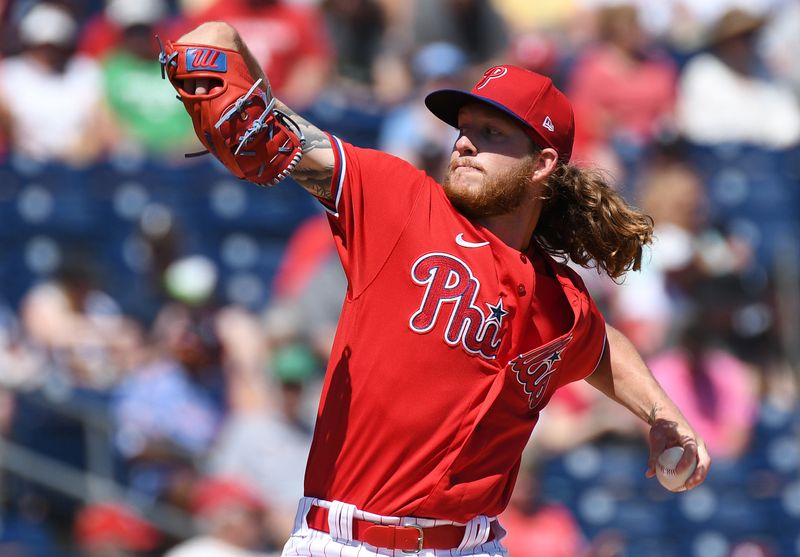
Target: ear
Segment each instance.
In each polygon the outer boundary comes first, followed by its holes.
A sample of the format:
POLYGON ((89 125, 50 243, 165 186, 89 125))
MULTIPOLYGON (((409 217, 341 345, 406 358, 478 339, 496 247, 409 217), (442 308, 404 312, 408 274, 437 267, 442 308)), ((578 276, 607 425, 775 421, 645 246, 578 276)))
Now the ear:
POLYGON ((538 154, 534 168, 533 177, 532 175, 534 181, 538 182, 546 180, 555 170, 558 164, 558 154, 554 148, 544 148, 538 154))

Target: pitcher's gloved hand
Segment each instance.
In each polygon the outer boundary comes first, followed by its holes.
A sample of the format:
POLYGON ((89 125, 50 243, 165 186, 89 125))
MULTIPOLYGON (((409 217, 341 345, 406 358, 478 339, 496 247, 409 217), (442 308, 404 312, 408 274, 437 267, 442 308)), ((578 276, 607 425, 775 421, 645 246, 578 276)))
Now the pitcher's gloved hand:
POLYGON ((162 47, 159 59, 162 65, 162 77, 166 77, 175 88, 193 122, 195 133, 206 149, 218 159, 236 176, 263 186, 273 186, 289 175, 300 161, 305 140, 299 127, 290 117, 276 108, 269 84, 251 76, 243 57, 237 51, 206 45, 167 42, 162 47))

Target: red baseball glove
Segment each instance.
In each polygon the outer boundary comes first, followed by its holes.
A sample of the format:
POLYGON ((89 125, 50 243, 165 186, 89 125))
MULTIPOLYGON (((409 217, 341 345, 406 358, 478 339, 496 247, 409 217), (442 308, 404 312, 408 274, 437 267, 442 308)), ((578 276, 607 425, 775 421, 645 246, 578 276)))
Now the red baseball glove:
POLYGON ((262 186, 272 186, 288 176, 300 161, 305 140, 299 126, 286 114, 277 109, 268 83, 253 79, 241 54, 232 50, 200 44, 185 44, 168 42, 161 46, 162 77, 168 78, 192 119, 196 134, 207 150, 223 163, 236 176, 262 186), (208 80, 210 84, 207 94, 197 94, 184 88, 185 80, 208 80))

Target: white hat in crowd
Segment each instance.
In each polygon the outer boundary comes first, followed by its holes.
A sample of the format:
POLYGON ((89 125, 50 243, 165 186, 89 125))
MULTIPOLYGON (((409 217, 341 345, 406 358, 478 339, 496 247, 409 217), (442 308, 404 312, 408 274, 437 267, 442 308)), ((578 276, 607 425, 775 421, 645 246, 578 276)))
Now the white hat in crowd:
POLYGON ((136 25, 152 25, 164 18, 167 14, 167 7, 164 0, 109 0, 106 9, 106 14, 111 21, 124 28, 136 25))
POLYGON ((44 2, 35 4, 22 18, 19 27, 19 36, 22 43, 27 46, 35 46, 47 44, 62 46, 69 46, 74 43, 78 30, 78 25, 72 14, 60 6, 44 2))

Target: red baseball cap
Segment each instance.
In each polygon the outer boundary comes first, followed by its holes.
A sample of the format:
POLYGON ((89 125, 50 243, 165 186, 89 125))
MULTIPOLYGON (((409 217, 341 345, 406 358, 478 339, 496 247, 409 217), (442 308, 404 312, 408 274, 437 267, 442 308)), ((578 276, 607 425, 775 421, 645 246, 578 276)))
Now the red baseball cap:
POLYGON ((162 540, 160 533, 148 522, 141 518, 131 509, 120 503, 108 502, 91 504, 81 509, 76 518, 74 526, 74 532, 77 543, 82 547, 87 548, 102 546, 112 546, 135 552, 150 551, 158 547, 162 540))
POLYGON ((532 140, 540 147, 549 147, 555 149, 559 155, 559 160, 565 163, 569 161, 572 152, 574 136, 574 117, 572 107, 566 96, 555 87, 551 79, 540 74, 512 65, 500 65, 488 69, 470 92, 448 89, 434 91, 426 97, 425 104, 434 115, 454 127, 458 128, 458 113, 461 107, 470 102, 482 102, 500 110, 522 123, 532 140))
POLYGON ((254 488, 249 484, 231 477, 214 476, 201 479, 193 489, 190 504, 191 510, 195 515, 206 516, 211 515, 222 509, 227 509, 232 507, 258 511, 263 511, 267 508, 264 502, 254 488))

